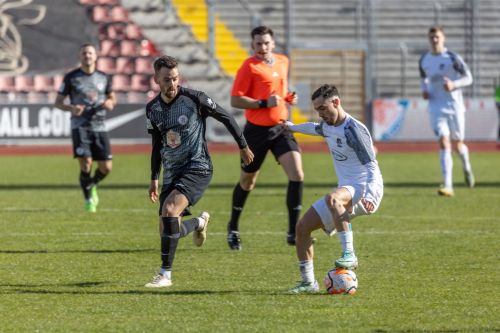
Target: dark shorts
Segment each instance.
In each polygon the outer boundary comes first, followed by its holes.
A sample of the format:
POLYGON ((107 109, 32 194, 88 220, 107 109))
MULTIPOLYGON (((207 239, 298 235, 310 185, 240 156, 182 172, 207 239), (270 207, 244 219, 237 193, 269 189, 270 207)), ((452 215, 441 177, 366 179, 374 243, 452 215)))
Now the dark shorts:
MULTIPOLYGON (((185 195, 189 202, 189 206, 195 205, 201 198, 206 189, 207 189, 212 177, 212 172, 204 174, 186 172, 173 178, 171 182, 167 184, 163 183, 160 195, 160 201, 159 214, 161 217, 164 202, 168 196, 174 189, 185 195)), ((183 216, 190 215, 189 207, 184 210, 183 216)))
POLYGON ((300 152, 300 149, 292 133, 288 131, 285 131, 272 140, 268 139, 271 133, 272 126, 259 126, 247 122, 243 132, 249 147, 254 154, 254 158, 253 162, 246 166, 242 164, 242 170, 248 173, 253 173, 259 170, 266 157, 268 150, 272 152, 276 160, 282 155, 291 151, 295 151, 300 152))
POLYGON ((73 152, 75 158, 86 157, 90 157, 94 160, 99 161, 111 160, 112 156, 109 138, 107 132, 96 132, 83 127, 81 128, 73 129, 72 132, 73 152))

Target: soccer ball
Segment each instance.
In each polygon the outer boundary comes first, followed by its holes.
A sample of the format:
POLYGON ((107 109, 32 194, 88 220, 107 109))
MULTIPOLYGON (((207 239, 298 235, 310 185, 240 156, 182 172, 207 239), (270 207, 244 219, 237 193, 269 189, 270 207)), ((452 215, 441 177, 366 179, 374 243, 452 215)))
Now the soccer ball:
POLYGON ((324 279, 324 284, 326 291, 330 294, 348 294, 352 295, 356 292, 358 285, 357 276, 353 271, 343 268, 334 268, 327 273, 324 279))

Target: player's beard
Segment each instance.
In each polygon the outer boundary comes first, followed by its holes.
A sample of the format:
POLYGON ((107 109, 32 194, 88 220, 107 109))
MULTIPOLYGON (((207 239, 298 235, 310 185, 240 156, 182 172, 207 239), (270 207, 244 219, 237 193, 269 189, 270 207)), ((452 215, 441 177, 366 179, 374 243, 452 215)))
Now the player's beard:
POLYGON ((163 95, 169 99, 173 99, 176 95, 178 90, 177 87, 170 87, 167 89, 164 90, 163 95))

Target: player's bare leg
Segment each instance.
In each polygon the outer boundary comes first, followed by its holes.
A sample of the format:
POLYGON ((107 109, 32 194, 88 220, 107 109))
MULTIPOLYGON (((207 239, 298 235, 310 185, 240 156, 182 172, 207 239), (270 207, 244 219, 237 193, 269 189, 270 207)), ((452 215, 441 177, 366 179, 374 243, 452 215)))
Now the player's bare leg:
POLYGON ((296 225, 296 251, 298 259, 298 264, 302 279, 295 287, 289 290, 289 293, 297 294, 302 293, 314 293, 319 291, 318 283, 314 275, 314 267, 313 262, 314 254, 314 250, 311 233, 315 230, 322 228, 322 222, 319 216, 316 212, 314 208, 311 207, 304 215, 296 225))

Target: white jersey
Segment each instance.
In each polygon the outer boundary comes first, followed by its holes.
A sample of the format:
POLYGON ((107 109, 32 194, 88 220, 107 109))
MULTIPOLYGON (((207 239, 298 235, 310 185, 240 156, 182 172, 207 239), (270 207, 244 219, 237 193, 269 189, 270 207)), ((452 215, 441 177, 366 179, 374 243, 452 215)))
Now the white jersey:
POLYGON ((289 129, 296 132, 324 137, 329 147, 338 180, 338 186, 349 186, 362 185, 367 189, 363 197, 372 202, 379 203, 381 198, 380 188, 383 183, 382 175, 375 157, 372 140, 368 130, 362 123, 348 115, 341 125, 337 126, 329 125, 324 122, 318 123, 311 122, 297 125, 288 122, 289 129))
POLYGON ((439 54, 434 54, 428 50, 419 60, 419 66, 421 81, 421 90, 429 94, 429 112, 434 113, 439 113, 454 114, 458 112, 465 112, 465 107, 463 101, 462 91, 460 88, 470 85, 472 82, 472 75, 467 65, 459 55, 445 49, 439 54), (444 90, 444 79, 445 77, 454 82, 456 89, 450 92, 444 90))

